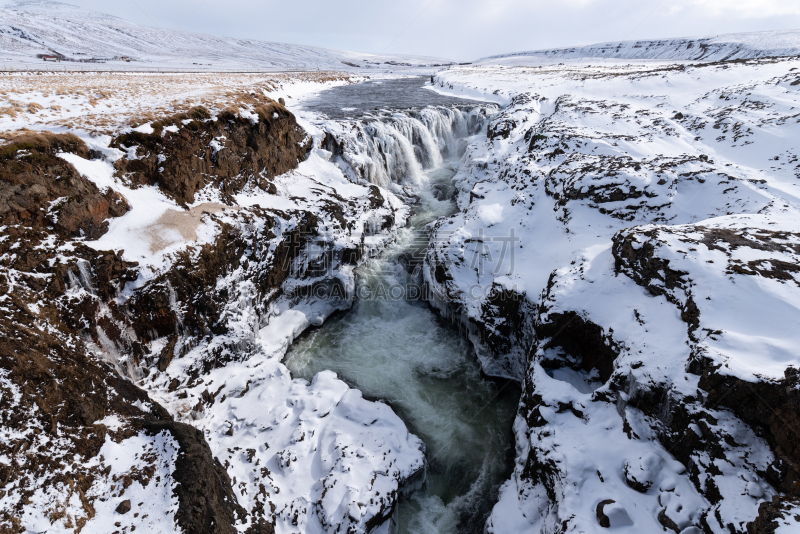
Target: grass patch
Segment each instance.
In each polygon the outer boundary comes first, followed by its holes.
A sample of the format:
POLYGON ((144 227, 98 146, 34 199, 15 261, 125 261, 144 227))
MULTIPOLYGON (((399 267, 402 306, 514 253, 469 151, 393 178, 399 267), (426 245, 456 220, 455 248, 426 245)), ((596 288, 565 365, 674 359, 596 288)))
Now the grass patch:
POLYGON ((36 132, 24 131, 13 139, 9 144, 0 147, 0 161, 4 161, 16 158, 18 152, 23 150, 49 154, 54 154, 61 151, 75 153, 84 157, 88 157, 88 149, 82 140, 72 134, 55 134, 51 132, 36 132))

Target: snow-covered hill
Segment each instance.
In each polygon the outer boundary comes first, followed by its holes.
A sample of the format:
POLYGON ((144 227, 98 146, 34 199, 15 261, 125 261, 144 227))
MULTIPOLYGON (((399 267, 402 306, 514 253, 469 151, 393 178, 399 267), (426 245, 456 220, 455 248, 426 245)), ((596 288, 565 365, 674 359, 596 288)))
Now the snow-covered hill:
POLYGON ((490 64, 528 64, 533 59, 627 59, 712 61, 800 55, 800 30, 773 31, 730 34, 715 36, 609 42, 580 47, 572 47, 503 54, 483 58, 477 63, 490 64))
MULTIPOLYGON (((36 54, 60 54, 74 60, 107 59, 126 56, 137 60, 130 63, 118 61, 110 62, 115 70, 124 66, 131 68, 156 67, 189 68, 207 70, 238 69, 315 69, 360 70, 364 68, 391 68, 436 65, 449 62, 445 60, 427 57, 392 55, 379 55, 327 49, 315 47, 217 36, 141 26, 116 17, 63 3, 46 0, 25 0, 10 3, 0 8, 0 62, 12 66, 23 64, 40 66, 43 62, 36 54)), ((60 63, 59 67, 80 64, 60 63)))
MULTIPOLYGON (((306 70, 329 69, 362 71, 366 69, 398 70, 451 65, 451 61, 435 57, 385 54, 380 55, 258 40, 236 38, 141 26, 114 16, 51 0, 16 0, 0 7, 0 64, 16 68, 48 66, 36 55, 53 54, 77 61, 102 60, 113 70, 164 68, 218 71, 223 70, 275 70, 298 69, 306 70), (130 63, 117 58, 133 58, 130 63)), ((800 30, 781 31, 744 33, 696 38, 681 38, 612 42, 585 46, 521 52, 491 56, 477 60, 478 64, 527 65, 533 62, 593 58, 597 59, 711 61, 778 56, 800 55, 800 30)), ((92 68, 97 63, 62 63, 58 67, 92 68)))

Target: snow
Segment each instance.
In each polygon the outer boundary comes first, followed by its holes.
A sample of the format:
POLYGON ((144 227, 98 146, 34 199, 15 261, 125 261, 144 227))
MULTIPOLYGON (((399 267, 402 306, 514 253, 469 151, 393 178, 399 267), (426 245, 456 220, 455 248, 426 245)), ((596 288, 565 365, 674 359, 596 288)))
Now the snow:
POLYGON ((578 532, 602 532, 595 515, 599 502, 613 500, 604 509, 615 532, 662 531, 661 512, 684 531, 695 532, 703 515, 714 533, 725 531, 727 522, 741 530, 756 517, 758 506, 777 492, 761 475, 774 459, 766 442, 728 411, 709 409, 698 403, 698 376, 686 372, 694 353, 720 366, 718 372, 751 382, 783 379, 786 367, 799 367, 800 281, 795 268, 800 196, 796 116, 800 98, 795 82, 800 60, 789 58, 718 64, 579 60, 556 62, 527 55, 525 67, 497 58, 437 73, 432 89, 445 95, 485 98, 508 106, 488 125, 489 138, 473 137, 457 179, 459 213, 437 224, 426 260, 425 279, 433 291, 432 303, 467 326, 486 373, 523 379, 536 397, 522 404, 515 428, 518 461, 487 524, 488 532, 557 531, 565 521, 578 532), (492 333, 497 324, 487 297, 497 284, 522 296, 528 322, 546 323, 570 312, 599 326, 619 353, 612 364, 621 387, 570 366, 571 355, 558 348, 546 348, 549 338, 533 340, 531 357, 493 352, 474 331, 476 324, 492 333), (689 431, 723 443, 720 461, 699 447, 690 457, 701 475, 697 486, 658 438, 663 424, 634 407, 637 394, 657 389, 695 414, 709 413, 717 420, 710 430, 695 424, 689 431), (682 314, 690 299, 698 308, 699 326, 693 330, 682 314), (723 499, 715 505, 698 490, 713 482, 723 499), (648 272, 635 254, 645 254, 661 267, 648 272), (644 493, 632 489, 626 475, 649 485, 644 493), (436 265, 446 267, 447 281, 435 274, 436 265), (667 281, 666 265, 681 281, 667 281))
POLYGON ((568 383, 572 386, 580 393, 585 394, 589 394, 602 385, 595 376, 594 380, 589 374, 584 371, 577 371, 566 367, 564 368, 553 369, 547 371, 548 376, 557 380, 568 383))
POLYGON ((151 134, 155 131, 150 123, 146 123, 136 128, 133 128, 133 131, 145 134, 151 134))
POLYGON ((140 434, 117 443, 107 438, 99 453, 98 458, 103 458, 99 465, 110 470, 111 481, 114 476, 120 477, 124 474, 146 466, 144 457, 148 452, 157 458, 156 471, 149 484, 143 486, 137 479, 123 492, 119 490, 119 483, 115 491, 114 484, 110 487, 95 483, 89 493, 99 497, 95 505, 96 516, 89 520, 82 531, 99 534, 113 531, 117 528, 115 524, 121 521, 130 531, 134 527, 148 532, 161 533, 175 532, 174 518, 178 505, 178 500, 174 492, 174 484, 172 477, 177 457, 178 445, 169 433, 165 431, 155 436, 148 436, 140 434), (124 515, 116 513, 116 509, 123 500, 131 500, 131 511, 124 515))
POLYGON ((240 504, 250 511, 257 502, 275 503, 277 516, 276 532, 296 532, 295 520, 307 532, 321 532, 324 525, 336 525, 351 521, 356 524, 380 512, 383 506, 391 505, 390 494, 398 489, 398 480, 409 478, 423 467, 422 443, 407 431, 402 421, 385 405, 363 400, 360 393, 351 389, 330 372, 319 373, 310 384, 302 380, 292 380, 289 371, 276 359, 252 358, 245 363, 227 366, 208 374, 202 387, 212 391, 221 386, 221 400, 206 409, 193 423, 204 430, 213 452, 226 465, 240 504), (355 503, 367 503, 363 508, 351 507, 355 503))
POLYGON ((131 206, 131 210, 121 217, 110 219, 109 224, 109 231, 98 240, 86 244, 98 250, 124 250, 123 259, 139 262, 141 266, 147 269, 163 268, 169 264, 169 256, 192 242, 200 244, 211 242, 216 234, 210 224, 201 224, 197 230, 197 240, 188 240, 177 229, 158 223, 167 212, 183 213, 183 209, 173 201, 165 197, 156 186, 144 186, 134 189, 125 186, 113 176, 114 170, 112 162, 108 160, 87 160, 75 154, 61 154, 60 156, 74 166, 79 172, 92 181, 101 189, 110 188, 121 194, 131 206))
POLYGON ((15 68, 108 70, 184 70, 218 72, 222 70, 279 71, 288 69, 358 71, 420 70, 453 62, 433 57, 393 54, 373 54, 210 35, 142 26, 99 12, 49 0, 23 0, 0 6, 0 60, 15 68), (70 62, 48 63, 36 58, 37 54, 52 54, 54 51, 74 59, 96 59, 98 63, 76 63, 70 62), (118 60, 123 56, 130 58, 131 62, 118 60))
POLYGON ((800 515, 800 506, 796 504, 793 504, 784 511, 785 515, 776 519, 777 525, 778 525, 774 532, 777 534, 792 534, 797 532, 798 525, 797 516, 800 515))
POLYGON ((502 54, 483 58, 477 61, 477 64, 530 65, 532 61, 581 60, 602 61, 606 59, 643 60, 674 60, 715 61, 738 59, 783 56, 795 56, 800 54, 800 30, 781 30, 717 35, 705 37, 697 37, 611 42, 585 46, 502 54))
POLYGON ((259 121, 258 115, 252 111, 244 109, 240 109, 239 114, 242 118, 250 120, 251 124, 256 125, 259 121))
MULTIPOLYGON (((751 381, 764 377, 776 380, 783 378, 785 368, 799 364, 794 348, 800 340, 800 332, 796 327, 800 319, 800 294, 788 288, 785 280, 755 276, 731 277, 727 265, 745 264, 751 262, 786 261, 785 253, 740 247, 730 250, 730 256, 708 244, 688 242, 688 236, 699 235, 691 225, 671 228, 670 234, 662 234, 663 241, 657 245, 659 251, 664 250, 664 258, 670 259, 670 268, 690 273, 704 326, 711 331, 719 331, 719 335, 707 335, 699 344, 699 348, 724 365, 723 372, 751 381), (691 247, 697 247, 687 253, 681 251, 691 247), (678 236, 685 231, 687 236, 678 236)), ((729 216, 706 220, 701 223, 704 228, 731 229, 747 229, 748 233, 794 232, 796 228, 796 216, 779 213, 772 215, 729 216)))
POLYGON ((478 209, 478 215, 483 223, 488 227, 503 221, 502 211, 503 213, 503 206, 497 203, 489 205, 481 205, 478 209))
POLYGON ((99 454, 90 460, 86 468, 95 468, 98 474, 84 496, 92 501, 93 513, 88 515, 77 492, 73 492, 63 483, 58 483, 53 486, 38 488, 31 501, 23 506, 19 517, 21 525, 28 532, 48 532, 61 533, 74 532, 73 519, 82 518, 85 522, 82 532, 104 534, 117 530, 115 523, 123 523, 122 528, 158 533, 171 533, 176 531, 175 516, 178 506, 178 499, 174 492, 175 483, 172 477, 177 457, 178 444, 166 431, 152 437, 143 432, 118 442, 107 436, 99 454), (117 513, 116 509, 123 500, 131 500, 131 511, 124 515, 117 513), (61 517, 49 518, 42 512, 55 506, 62 511, 61 517), (129 477, 132 481, 127 487, 123 486, 123 477, 129 477), (62 500, 65 493, 68 497, 62 500))

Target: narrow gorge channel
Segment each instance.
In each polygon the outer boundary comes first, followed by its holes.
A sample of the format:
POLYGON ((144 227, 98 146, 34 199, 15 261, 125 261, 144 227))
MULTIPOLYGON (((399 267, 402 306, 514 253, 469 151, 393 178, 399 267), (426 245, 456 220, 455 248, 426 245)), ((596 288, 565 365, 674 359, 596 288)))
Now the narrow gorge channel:
POLYGON ((294 376, 310 380, 321 371, 330 370, 367 397, 387 402, 426 446, 427 478, 404 490, 394 517, 393 533, 481 532, 501 485, 512 469, 513 437, 511 429, 519 397, 518 384, 486 378, 470 343, 454 325, 440 317, 423 299, 421 266, 429 238, 426 226, 456 212, 453 179, 459 167, 459 143, 463 149, 464 137, 477 130, 477 119, 460 102, 420 89, 421 78, 372 82, 329 90, 308 106, 331 117, 343 119, 372 112, 359 120, 365 129, 380 138, 372 139, 388 165, 400 165, 402 170, 387 168, 386 173, 402 183, 413 212, 406 226, 398 231, 397 241, 357 270, 355 303, 350 311, 339 315, 295 341, 284 362, 294 376), (409 147, 413 150, 415 161, 409 161, 409 147), (407 110, 432 105, 445 107, 407 110))

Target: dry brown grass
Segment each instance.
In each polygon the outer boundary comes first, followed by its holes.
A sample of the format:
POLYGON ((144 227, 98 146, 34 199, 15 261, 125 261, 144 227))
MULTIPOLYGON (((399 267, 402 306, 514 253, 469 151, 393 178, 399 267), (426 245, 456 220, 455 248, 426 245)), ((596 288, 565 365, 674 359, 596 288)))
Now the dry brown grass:
POLYGON ((21 128, 21 129, 10 131, 0 132, 0 139, 6 142, 11 141, 17 138, 22 135, 29 133, 35 133, 31 130, 26 128, 21 128))
POLYGON ((5 115, 10 117, 13 119, 25 111, 25 107, 23 103, 18 101, 13 100, 9 98, 10 99, 6 99, 7 106, 0 108, 0 116, 5 115))
POLYGON ((264 93, 274 91, 289 83, 299 81, 323 82, 352 80, 352 75, 334 72, 317 72, 282 74, 241 74, 237 73, 169 74, 89 73, 65 73, 19 74, 0 76, 0 121, 13 122, 22 127, 36 124, 36 128, 67 127, 99 134, 114 134, 124 128, 148 123, 202 106, 214 115, 229 107, 237 111, 242 107, 254 108, 272 102, 264 93), (48 113, 36 113, 38 104, 48 108, 48 113), (29 102, 35 98, 39 102, 34 106, 29 102))
POLYGON ((37 150, 41 152, 53 153, 58 150, 75 153, 87 156, 88 150, 84 142, 73 134, 55 134, 51 132, 35 132, 23 129, 16 132, 16 135, 9 139, 7 144, 0 146, 0 161, 15 157, 18 151, 23 150, 37 150))
POLYGON ((352 81, 352 75, 335 72, 316 72, 281 74, 241 74, 235 73, 171 74, 95 73, 63 72, 37 75, 19 73, 0 77, 0 122, 6 123, 0 129, 9 129, 9 123, 23 127, 35 124, 37 129, 64 127, 83 130, 92 134, 114 134, 127 127, 135 127, 202 106, 213 115, 227 109, 237 113, 242 106, 251 109, 272 103, 272 99, 265 95, 293 82, 352 81), (48 108, 48 113, 38 113, 40 104, 48 108), (34 99, 38 101, 34 106, 29 103, 34 99), (49 95, 50 102, 46 101, 44 95, 49 95))
POLYGON ((136 128, 145 124, 150 123, 159 119, 157 115, 151 111, 145 111, 134 117, 128 117, 128 125, 133 128, 136 128))

